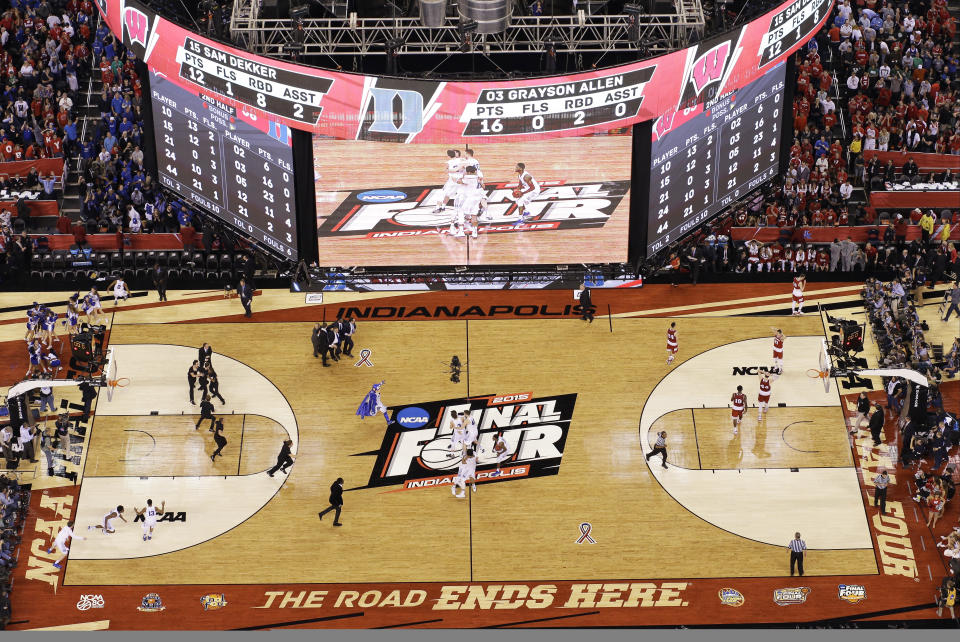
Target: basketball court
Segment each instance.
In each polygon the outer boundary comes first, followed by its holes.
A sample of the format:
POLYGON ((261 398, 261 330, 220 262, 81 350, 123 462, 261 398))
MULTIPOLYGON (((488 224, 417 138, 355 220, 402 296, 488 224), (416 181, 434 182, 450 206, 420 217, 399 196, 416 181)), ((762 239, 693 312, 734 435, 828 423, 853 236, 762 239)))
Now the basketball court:
MULTIPOLYGON (((113 313, 109 341, 123 387, 101 391, 84 440, 78 485, 35 472, 34 517, 28 523, 29 559, 21 560, 16 599, 45 605, 12 629, 107 621, 110 628, 266 628, 274 626, 475 626, 479 608, 487 625, 628 626, 806 621, 835 617, 877 618, 887 609, 918 605, 914 617, 929 617, 930 581, 939 582, 938 555, 912 543, 903 509, 900 553, 910 551, 916 573, 890 573, 889 539, 869 502, 861 453, 847 435, 847 399, 815 376, 826 329, 821 316, 677 316, 651 291, 631 293, 589 325, 570 314, 548 318, 568 304, 558 293, 537 293, 546 305, 528 318, 376 321, 359 317, 354 355, 323 369, 308 341, 314 320, 332 319, 343 306, 429 305, 436 295, 334 295, 322 306, 304 306, 302 295, 269 292, 256 298, 254 319, 244 321, 231 301, 190 302, 186 293, 170 296, 175 305, 135 304, 113 313), (457 500, 449 491, 456 460, 446 452, 449 409, 465 408, 479 421, 481 449, 501 428, 514 455, 495 479, 489 454, 480 456, 478 489, 457 500), (215 463, 208 420, 197 429, 198 408, 189 402, 185 373, 202 343, 210 342, 225 404, 213 401, 229 444, 215 463), (774 328, 786 334, 784 373, 774 381, 769 414, 757 420, 758 368, 770 366, 774 328), (44 549, 67 516, 76 520, 78 533, 63 572, 56 571, 44 549), (357 407, 373 383, 382 382, 382 401, 408 425, 355 416, 357 407), (346 480, 341 529, 317 517, 337 476, 346 480), (165 509, 152 540, 145 542, 133 511, 150 498, 165 509), (789 578, 787 543, 800 530, 808 546, 805 578, 789 578), (737 436, 732 433, 729 405, 735 386, 742 385, 750 403, 737 436), (267 476, 283 440, 290 438, 296 460, 288 475, 267 476), (120 503, 127 517, 112 536, 86 531, 120 503), (791 586, 809 589, 788 614, 770 595, 791 586), (681 349, 673 366, 666 363, 665 336, 669 322, 676 321, 681 349), (668 469, 649 455, 657 432, 667 430, 668 469), (864 586, 869 599, 855 604, 838 596, 839 584, 864 586), (148 593, 160 596, 165 609, 150 616, 137 606, 148 593), (103 596, 104 611, 78 611, 79 595, 103 596), (448 365, 453 354, 466 364, 459 383, 451 382, 448 365), (200 602, 220 593, 228 605, 209 613, 200 602), (729 605, 720 593, 730 588, 742 602, 729 605)), ((504 294, 472 293, 462 308, 510 302, 514 311, 524 307, 504 294)))

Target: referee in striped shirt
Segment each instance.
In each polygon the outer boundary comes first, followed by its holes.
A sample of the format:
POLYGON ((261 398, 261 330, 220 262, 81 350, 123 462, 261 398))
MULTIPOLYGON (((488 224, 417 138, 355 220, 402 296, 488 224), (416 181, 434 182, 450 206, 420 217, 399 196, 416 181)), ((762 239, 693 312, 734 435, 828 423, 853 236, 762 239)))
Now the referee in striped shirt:
POLYGON ((666 439, 667 435, 666 431, 661 431, 658 435, 654 447, 651 452, 646 455, 646 459, 649 461, 651 457, 655 456, 659 453, 662 457, 662 467, 666 469, 667 467, 666 462, 667 458, 666 443, 666 439))
POLYGON ((794 570, 795 564, 801 578, 804 574, 803 561, 806 548, 805 542, 801 538, 801 534, 797 532, 794 539, 789 542, 788 547, 791 551, 790 556, 790 575, 794 576, 794 570))
POLYGON ((879 474, 872 480, 875 486, 874 507, 879 506, 881 514, 885 513, 885 509, 887 489, 889 482, 889 476, 884 468, 880 468, 878 472, 879 474))

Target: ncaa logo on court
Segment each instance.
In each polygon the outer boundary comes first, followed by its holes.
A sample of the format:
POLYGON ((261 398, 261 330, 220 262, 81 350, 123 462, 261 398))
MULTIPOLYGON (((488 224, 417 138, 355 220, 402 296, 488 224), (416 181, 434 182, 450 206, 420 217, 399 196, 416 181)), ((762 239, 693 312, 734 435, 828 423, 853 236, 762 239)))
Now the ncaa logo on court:
POLYGON ((403 428, 420 428, 429 422, 430 418, 429 414, 421 408, 413 406, 405 408, 398 413, 396 420, 403 428))
POLYGON ((371 190, 360 193, 356 195, 357 200, 364 202, 375 203, 391 203, 401 201, 407 198, 407 194, 401 191, 395 190, 371 190))

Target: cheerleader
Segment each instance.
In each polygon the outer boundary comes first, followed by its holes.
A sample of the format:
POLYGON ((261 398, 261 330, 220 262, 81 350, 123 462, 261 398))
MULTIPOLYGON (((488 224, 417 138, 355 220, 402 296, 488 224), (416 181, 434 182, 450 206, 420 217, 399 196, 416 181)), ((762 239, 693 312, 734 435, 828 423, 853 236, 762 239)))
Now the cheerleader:
POLYGON ((79 320, 80 312, 77 306, 79 293, 76 293, 69 298, 67 305, 66 318, 65 322, 70 335, 74 335, 78 333, 79 329, 79 320))
POLYGON ((33 308, 27 311, 27 321, 26 325, 27 329, 25 339, 28 343, 32 342, 36 335, 39 324, 39 319, 37 313, 33 308))
POLYGON ((86 298, 88 302, 89 306, 88 318, 94 319, 94 317, 99 321, 104 315, 101 305, 100 298, 96 287, 92 287, 86 298))
POLYGON ((118 277, 115 281, 112 282, 108 289, 112 289, 114 296, 114 306, 118 306, 118 301, 122 299, 122 300, 126 301, 129 296, 129 290, 122 277, 118 277))
POLYGON ((34 376, 38 374, 41 369, 41 348, 39 340, 33 338, 28 347, 30 366, 27 372, 27 377, 34 376))
POLYGON ((42 324, 41 339, 45 344, 47 348, 51 347, 52 343, 56 336, 56 324, 58 316, 53 310, 47 309, 42 317, 42 324))
POLYGON ((61 361, 59 357, 52 348, 49 348, 43 355, 41 365, 46 373, 55 373, 61 368, 61 361))

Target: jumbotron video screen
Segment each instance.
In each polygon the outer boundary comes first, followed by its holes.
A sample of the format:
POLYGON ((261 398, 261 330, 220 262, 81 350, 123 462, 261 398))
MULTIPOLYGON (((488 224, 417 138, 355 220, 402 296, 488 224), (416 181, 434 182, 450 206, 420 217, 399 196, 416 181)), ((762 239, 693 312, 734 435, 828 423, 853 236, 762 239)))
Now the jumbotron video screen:
POLYGON ((319 264, 373 266, 526 264, 623 262, 627 258, 632 142, 629 128, 595 136, 556 138, 536 141, 483 143, 470 140, 439 144, 410 144, 313 138, 317 208, 319 264), (483 186, 473 187, 465 166, 476 166, 483 186), (450 196, 443 209, 437 210, 446 192, 450 196), (466 219, 463 228, 457 224, 461 211, 466 219), (527 189, 525 194, 517 196, 518 185, 527 189), (517 170, 519 162, 524 165, 523 176, 517 170), (471 225, 470 214, 476 214, 476 223, 471 225), (525 220, 519 220, 522 205, 525 220))

